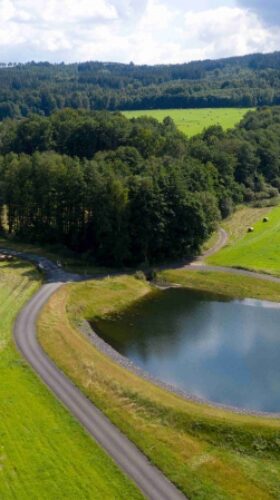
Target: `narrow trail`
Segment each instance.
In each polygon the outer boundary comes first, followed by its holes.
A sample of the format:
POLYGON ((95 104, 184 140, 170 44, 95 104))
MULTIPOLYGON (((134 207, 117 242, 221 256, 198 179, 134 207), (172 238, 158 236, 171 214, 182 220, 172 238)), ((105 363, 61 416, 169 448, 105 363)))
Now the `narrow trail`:
POLYGON ((223 228, 219 228, 219 235, 218 240, 213 247, 203 253, 191 262, 182 266, 182 269, 186 269, 192 271, 196 270, 200 271, 211 272, 220 272, 235 275, 245 276, 246 277, 259 279, 271 282, 280 283, 280 278, 269 274, 231 267, 220 266, 210 265, 204 262, 204 258, 214 255, 226 245, 228 240, 228 235, 223 228))
POLYGON ((228 235, 226 231, 222 228, 219 228, 218 233, 218 239, 216 243, 209 249, 203 253, 200 257, 198 257, 199 260, 213 255, 216 253, 227 244, 228 239, 228 235))
POLYGON ((250 271, 241 269, 225 267, 221 266, 214 266, 202 263, 204 262, 198 263, 195 262, 184 266, 184 269, 195 271, 195 270, 209 272, 220 272, 228 274, 235 275, 245 276, 251 278, 260 279, 264 281, 274 282, 276 283, 280 283, 280 278, 275 276, 258 272, 250 271))
MULTIPOLYGON (((33 297, 20 313, 14 327, 14 337, 18 349, 33 369, 54 394, 90 434, 106 451, 113 459, 127 476, 131 478, 149 500, 181 500, 187 498, 154 466, 150 463, 145 455, 115 426, 107 418, 71 381, 68 377, 61 372, 45 353, 37 340, 36 327, 37 320, 41 310, 51 297, 64 283, 86 281, 81 275, 68 273, 46 258, 32 254, 0 248, 0 253, 12 255, 21 259, 29 261, 36 265, 45 274, 47 281, 33 297)), ((220 272, 251 277, 280 283, 280 278, 269 275, 239 269, 207 265, 203 263, 203 259, 217 252, 226 244, 228 238, 225 230, 219 229, 219 238, 215 245, 201 256, 191 263, 183 266, 184 269, 206 271, 220 272)))

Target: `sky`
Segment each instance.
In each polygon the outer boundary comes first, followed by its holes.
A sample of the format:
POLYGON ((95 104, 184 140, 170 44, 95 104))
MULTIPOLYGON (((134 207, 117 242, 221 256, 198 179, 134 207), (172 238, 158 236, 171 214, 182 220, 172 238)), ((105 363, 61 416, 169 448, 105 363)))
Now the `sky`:
POLYGON ((0 62, 23 62, 30 61, 71 62, 93 60, 112 61, 141 64, 178 63, 209 58, 217 58, 259 52, 271 52, 280 49, 280 0, 88 0, 0 0, 0 62))

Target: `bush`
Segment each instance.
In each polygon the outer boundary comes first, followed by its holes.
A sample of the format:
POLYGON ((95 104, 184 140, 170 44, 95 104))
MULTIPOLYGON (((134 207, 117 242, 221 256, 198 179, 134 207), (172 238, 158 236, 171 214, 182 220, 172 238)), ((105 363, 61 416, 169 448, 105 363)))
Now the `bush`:
POLYGON ((278 196, 279 195, 279 191, 276 187, 268 186, 267 191, 267 192, 269 196, 269 198, 274 198, 278 196))
POLYGON ((143 281, 146 281, 146 277, 144 272, 140 270, 139 270, 137 271, 136 271, 134 275, 135 279, 143 281))

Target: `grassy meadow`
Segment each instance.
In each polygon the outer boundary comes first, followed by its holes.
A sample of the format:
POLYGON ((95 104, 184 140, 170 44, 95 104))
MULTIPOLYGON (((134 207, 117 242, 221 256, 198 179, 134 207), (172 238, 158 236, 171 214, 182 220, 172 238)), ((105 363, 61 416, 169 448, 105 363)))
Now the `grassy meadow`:
POLYGON ((182 268, 162 271, 158 275, 159 283, 169 283, 181 285, 186 288, 190 288, 229 297, 234 297, 238 299, 253 298, 260 300, 268 300, 274 302, 280 302, 280 284, 263 280, 220 272, 206 271, 197 270, 191 271, 182 268))
POLYGON ((200 133, 206 128, 210 126, 219 124, 226 130, 232 128, 239 123, 246 113, 252 109, 250 108, 207 108, 203 109, 177 109, 155 110, 125 111, 122 113, 128 118, 136 118, 142 116, 147 116, 155 118, 161 122, 166 116, 170 116, 174 121, 178 129, 190 137, 200 133))
MULTIPOLYGON (((156 386, 121 367, 95 348, 79 331, 77 326, 85 319, 93 320, 121 310, 150 292, 152 287, 146 282, 130 276, 123 276, 63 286, 45 306, 38 323, 39 338, 43 347, 54 361, 115 424, 190 498, 203 500, 245 499, 252 498, 262 500, 279 498, 280 468, 280 422, 277 418, 260 417, 238 414, 212 406, 185 400, 156 386)), ((280 285, 225 275, 218 276, 223 289, 241 296, 253 296, 278 300, 280 296, 280 285)), ((165 272, 165 277, 188 286, 212 290, 217 280, 217 274, 190 273, 186 270, 165 272)))
POLYGON ((224 223, 224 228, 229 232, 229 244, 216 254, 208 258, 207 262, 212 264, 226 266, 237 267, 264 272, 280 276, 280 206, 272 209, 252 209, 244 208, 236 212, 229 220, 224 223), (254 232, 248 234, 248 226, 254 226, 254 232), (268 222, 262 222, 265 215, 269 218, 268 222))
POLYGON ((0 264, 0 310, 1 314, 0 331, 0 492, 0 498, 4 500, 17 499, 23 500, 88 499, 121 499, 126 498, 139 499, 143 497, 120 472, 110 459, 92 440, 50 393, 29 368, 16 351, 11 335, 13 323, 18 312, 40 285, 40 277, 30 265, 18 262, 0 264))

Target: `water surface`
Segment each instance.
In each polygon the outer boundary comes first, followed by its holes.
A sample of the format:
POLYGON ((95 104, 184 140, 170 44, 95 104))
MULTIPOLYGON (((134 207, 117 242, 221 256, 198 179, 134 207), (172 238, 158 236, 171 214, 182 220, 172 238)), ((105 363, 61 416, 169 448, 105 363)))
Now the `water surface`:
POLYGON ((150 294, 119 315, 112 316, 93 325, 101 337, 119 352, 126 356, 146 371, 160 379, 196 396, 215 402, 258 411, 280 412, 280 310, 277 304, 253 300, 240 301, 186 289, 170 289, 150 294))

